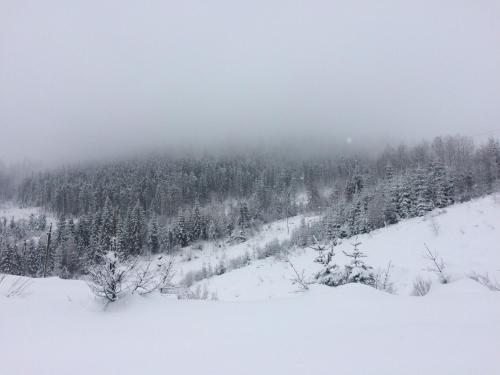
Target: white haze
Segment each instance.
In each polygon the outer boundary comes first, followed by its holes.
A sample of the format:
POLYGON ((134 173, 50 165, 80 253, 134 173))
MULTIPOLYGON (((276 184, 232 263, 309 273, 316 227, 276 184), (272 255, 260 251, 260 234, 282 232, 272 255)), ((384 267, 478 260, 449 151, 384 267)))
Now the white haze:
POLYGON ((338 145, 351 138, 353 145, 382 143, 400 140, 411 141, 440 134, 457 133, 472 135, 500 128, 500 6, 498 1, 371 1, 367 0, 293 1, 190 1, 2 0, 0 4, 0 158, 11 160, 27 157, 49 161, 97 157, 154 148, 183 145, 192 148, 279 142, 283 139, 299 142, 304 138, 338 145))

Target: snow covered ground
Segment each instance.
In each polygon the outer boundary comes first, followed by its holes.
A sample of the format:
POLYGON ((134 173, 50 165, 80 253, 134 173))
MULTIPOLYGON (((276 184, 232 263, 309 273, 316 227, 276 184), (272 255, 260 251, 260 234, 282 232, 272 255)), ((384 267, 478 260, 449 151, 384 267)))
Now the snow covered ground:
MULTIPOLYGON (((31 215, 37 216, 44 212, 41 207, 20 207, 16 206, 13 202, 5 201, 0 203, 0 219, 6 218, 9 221, 12 217, 16 220, 29 220, 31 215)), ((53 228, 55 229, 56 223, 56 218, 49 213, 46 213, 47 223, 48 225, 53 224, 53 228)))
POLYGON ((16 220, 24 219, 25 220, 29 219, 30 215, 37 215, 41 212, 40 208, 36 207, 21 208, 16 206, 11 202, 0 202, 0 218, 4 217, 8 219, 14 218, 16 220))
MULTIPOLYGON (((355 242, 361 242, 360 249, 367 255, 366 262, 377 270, 385 270, 391 261, 391 277, 398 295, 407 295, 411 294, 413 282, 417 276, 436 282, 436 276, 427 269, 432 265, 425 256, 426 252, 425 243, 433 252, 437 251, 446 264, 446 272, 453 281, 465 278, 471 273, 488 274, 491 279, 496 279, 500 284, 500 195, 495 195, 431 212, 426 217, 407 220, 394 225, 346 240, 336 247, 336 257, 340 267, 349 261, 342 251, 351 252, 355 242)), ((293 272, 287 263, 273 258, 253 262, 250 266, 204 281, 210 291, 215 291, 221 300, 259 300, 287 296, 297 291, 297 287, 290 283, 293 272)), ((300 249, 288 255, 297 270, 302 271, 310 278, 321 266, 313 262, 316 252, 310 249, 300 249)), ((266 238, 273 238, 272 233, 268 233, 266 238)))
MULTIPOLYGON (((409 374, 498 375, 500 371, 500 292, 495 292, 466 277, 469 272, 489 273, 490 277, 500 279, 500 198, 491 196, 431 213, 428 217, 414 219, 358 237, 367 262, 376 268, 386 266, 390 260, 394 264, 393 278, 398 294, 393 295, 362 285, 350 285, 334 288, 315 285, 307 292, 299 292, 289 281, 292 274, 287 263, 272 258, 252 262, 249 266, 207 280, 210 291, 216 291, 220 301, 178 300, 162 295, 128 297, 106 308, 92 297, 84 281, 54 279, 34 279, 23 296, 5 298, 11 276, 0 287, 0 374, 86 375, 91 374, 255 374, 409 374), (411 282, 418 275, 430 279, 435 276, 425 270, 429 265, 424 256, 424 242, 443 257, 452 281, 445 285, 434 283, 429 294, 423 297, 410 297, 411 282)), ((257 239, 221 250, 205 246, 196 259, 177 263, 182 272, 199 267, 201 263, 214 262, 222 255, 229 257, 248 250, 246 245, 262 244, 278 235, 286 239, 286 228, 282 223, 275 223, 257 239)), ((298 250, 289 256, 297 268, 311 276, 316 269, 313 250, 298 250)), ((350 249, 353 238, 340 245, 338 251, 350 249)), ((346 261, 339 253, 339 263, 346 261)))
POLYGON ((308 293, 293 298, 254 302, 224 302, 173 300, 164 296, 136 297, 121 301, 105 310, 91 299, 84 282, 64 281, 53 278, 34 282, 30 295, 23 298, 0 298, 0 346, 2 374, 75 375, 108 374, 256 374, 440 374, 494 375, 499 373, 500 323, 500 293, 493 292, 468 279, 437 287, 424 297, 393 296, 362 285, 349 285, 337 288, 315 287, 308 293))
MULTIPOLYGON (((255 235, 249 238, 246 242, 235 244, 228 244, 221 241, 212 242, 206 241, 197 244, 192 247, 183 248, 183 254, 177 257, 176 276, 174 281, 181 281, 187 272, 199 270, 204 266, 213 268, 222 260, 226 262, 232 259, 246 255, 253 256, 257 248, 262 247, 274 240, 281 242, 290 238, 292 231, 300 226, 303 216, 296 216, 288 219, 288 225, 286 220, 282 220, 264 225, 261 231, 255 235), (202 249, 195 249, 201 245, 202 249)), ((320 219, 318 217, 309 217, 304 219, 309 222, 320 219)))

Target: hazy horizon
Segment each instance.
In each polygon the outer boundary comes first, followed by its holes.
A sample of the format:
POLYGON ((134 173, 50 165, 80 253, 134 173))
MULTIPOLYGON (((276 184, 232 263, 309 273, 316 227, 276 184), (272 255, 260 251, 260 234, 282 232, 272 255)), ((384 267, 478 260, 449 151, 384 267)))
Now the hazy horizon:
POLYGON ((330 144, 334 147, 379 147, 400 142, 414 142, 444 134, 472 136, 500 129, 500 4, 494 1, 425 1, 414 3, 391 1, 325 1, 185 2, 81 1, 69 2, 50 0, 45 2, 26 1, 0 3, 0 159, 11 161, 29 159, 60 163, 170 148, 211 150, 221 148, 281 144, 299 145, 330 144))

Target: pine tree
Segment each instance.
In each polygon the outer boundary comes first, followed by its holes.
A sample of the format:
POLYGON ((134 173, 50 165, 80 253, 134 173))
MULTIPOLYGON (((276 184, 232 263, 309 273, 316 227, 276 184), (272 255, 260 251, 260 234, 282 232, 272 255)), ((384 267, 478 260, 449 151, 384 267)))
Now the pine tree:
POLYGON ((57 246, 66 239, 65 238, 65 237, 67 233, 66 230, 66 219, 64 215, 61 215, 57 223, 56 245, 57 246))
POLYGON ((122 260, 124 260, 128 258, 130 254, 130 243, 128 233, 128 222, 127 218, 123 219, 119 216, 117 224, 117 233, 115 241, 116 251, 118 257, 122 260))
POLYGON ((184 216, 181 214, 179 214, 176 227, 175 228, 175 236, 177 244, 181 247, 184 247, 188 246, 189 242, 189 238, 188 234, 186 230, 186 225, 184 216))
POLYGON ((199 202, 200 201, 196 200, 193 210, 191 218, 191 234, 190 238, 193 240, 200 239, 202 236, 203 229, 202 226, 203 225, 202 218, 200 211, 200 207, 199 202))
POLYGON ((160 242, 158 224, 156 217, 154 216, 151 221, 149 231, 149 237, 148 241, 149 249, 152 254, 157 254, 160 250, 160 242))
POLYGON ((17 252, 17 246, 7 243, 5 248, 0 254, 0 273, 15 275, 19 275, 22 273, 20 268, 20 264, 18 263, 19 259, 17 252))
POLYGON ((428 211, 432 210, 432 202, 431 202, 428 194, 429 190, 425 173, 422 168, 418 167, 414 172, 412 180, 413 180, 414 191, 415 199, 414 203, 415 205, 415 212, 417 216, 422 216, 428 211))
POLYGON ((242 230, 246 230, 250 225, 250 216, 247 204, 246 202, 242 202, 240 205, 238 221, 238 225, 242 230))
POLYGON ((391 163, 389 161, 386 165, 385 170, 385 179, 389 181, 390 181, 393 179, 395 172, 393 167, 391 163))
POLYGON ((331 287, 335 287, 343 284, 343 275, 338 266, 335 262, 334 259, 335 256, 333 243, 331 248, 325 251, 321 251, 319 255, 315 258, 315 262, 320 264, 324 267, 320 271, 315 274, 315 279, 318 283, 326 285, 331 287))
POLYGON ((37 253, 41 258, 42 265, 41 270, 42 277, 45 271, 46 275, 44 276, 52 275, 54 272, 56 264, 56 258, 54 241, 51 240, 50 245, 47 250, 48 233, 47 236, 41 236, 37 244, 37 253))
POLYGON ((415 205, 413 204, 413 200, 411 186, 409 180, 406 175, 402 180, 400 186, 399 195, 398 200, 399 198, 399 216, 402 218, 408 218, 416 216, 415 205))
POLYGON ((130 250, 133 255, 137 255, 141 254, 143 247, 144 243, 145 227, 145 220, 143 212, 139 201, 138 201, 132 211, 128 220, 128 234, 130 242, 130 250))
POLYGON ((207 233, 208 237, 208 240, 213 241, 217 238, 217 228, 215 224, 214 220, 210 220, 208 227, 207 233))
POLYGON ((446 196, 446 180, 445 171, 444 167, 442 163, 438 161, 434 161, 431 166, 430 185, 432 204, 434 207, 443 208, 448 205, 448 199, 446 196))
POLYGON ((98 245, 100 248, 100 253, 104 254, 111 250, 111 243, 112 239, 115 235, 114 230, 114 214, 111 202, 107 196, 104 206, 101 217, 101 224, 100 222, 98 245))
POLYGON ((36 277, 40 275, 43 263, 43 253, 39 253, 35 241, 31 238, 27 243, 26 247, 26 251, 24 255, 25 259, 25 274, 31 277, 36 277))
POLYGON ((311 184, 306 187, 307 191, 307 204, 310 210, 316 210, 320 209, 322 205, 322 201, 321 196, 318 189, 316 185, 312 184, 311 184))
POLYGON ((375 276, 372 270, 372 267, 365 264, 364 260, 362 259, 367 257, 360 251, 358 247, 361 243, 357 241, 354 245, 353 243, 354 249, 352 253, 344 252, 346 256, 351 258, 351 262, 345 266, 344 277, 346 283, 360 283, 368 285, 375 285, 375 276))

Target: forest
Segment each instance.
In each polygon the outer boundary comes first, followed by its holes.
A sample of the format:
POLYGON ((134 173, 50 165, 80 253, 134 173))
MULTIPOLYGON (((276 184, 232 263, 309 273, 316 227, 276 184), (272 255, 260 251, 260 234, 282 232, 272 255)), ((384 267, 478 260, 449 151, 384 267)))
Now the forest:
POLYGON ((403 219, 420 216, 435 208, 441 208, 490 193, 498 186, 500 173, 500 146, 498 140, 491 138, 477 146, 470 137, 448 136, 411 146, 387 147, 375 157, 367 154, 349 155, 327 155, 320 157, 292 157, 273 152, 239 155, 173 157, 166 154, 123 160, 73 165, 29 173, 22 179, 10 169, 0 169, 0 182, 4 199, 12 199, 22 207, 41 207, 43 212, 28 219, 1 218, 0 223, 0 272, 37 277, 56 275, 65 278, 76 278, 88 272, 90 266, 103 262, 108 251, 115 251, 123 260, 149 254, 176 254, 184 247, 206 240, 244 241, 264 224, 300 214, 319 215, 323 218, 315 224, 303 224, 293 235, 293 245, 305 246, 319 240, 349 237, 396 223, 403 219), (54 226, 46 221, 48 214, 55 218, 54 226))

